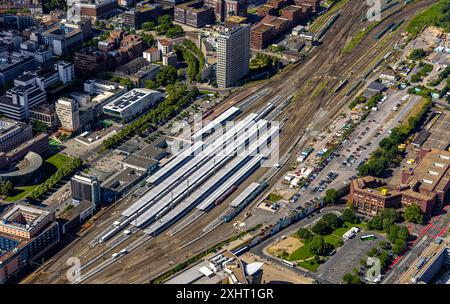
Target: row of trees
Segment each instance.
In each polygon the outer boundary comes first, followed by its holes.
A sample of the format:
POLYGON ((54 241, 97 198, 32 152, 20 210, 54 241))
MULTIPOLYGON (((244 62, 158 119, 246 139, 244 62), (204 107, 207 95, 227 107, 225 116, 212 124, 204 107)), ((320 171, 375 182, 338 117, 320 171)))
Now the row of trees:
POLYGON ((425 116, 430 103, 428 101, 417 115, 409 118, 407 124, 403 124, 400 126, 393 128, 389 136, 381 140, 379 146, 372 154, 368 161, 358 167, 359 174, 363 176, 369 175, 376 176, 380 176, 391 164, 395 165, 400 163, 402 159, 401 154, 398 148, 399 144, 403 143, 412 131, 416 129, 425 116))
POLYGON ((144 85, 146 89, 156 89, 162 86, 165 86, 171 83, 175 83, 176 82, 178 78, 177 71, 174 66, 167 66, 158 72, 156 76, 155 80, 147 80, 144 85))
POLYGON ((201 51, 192 41, 185 39, 180 46, 176 45, 174 47, 178 52, 182 54, 183 59, 186 63, 188 65, 187 70, 187 77, 191 80, 201 81, 201 74, 204 67, 205 62, 204 60, 204 56, 201 51))
POLYGON ((189 91, 185 85, 175 84, 176 85, 169 84, 166 88, 167 96, 165 100, 160 103, 154 108, 134 121, 116 134, 103 141, 103 148, 106 149, 111 147, 130 135, 135 134, 139 134, 145 131, 152 125, 161 125, 177 115, 193 101, 199 94, 198 88, 194 88, 189 91))
POLYGON ((36 200, 44 194, 65 177, 73 173, 77 169, 82 166, 83 162, 80 158, 73 159, 62 167, 58 169, 58 171, 51 176, 42 184, 36 187, 28 196, 30 198, 36 200))

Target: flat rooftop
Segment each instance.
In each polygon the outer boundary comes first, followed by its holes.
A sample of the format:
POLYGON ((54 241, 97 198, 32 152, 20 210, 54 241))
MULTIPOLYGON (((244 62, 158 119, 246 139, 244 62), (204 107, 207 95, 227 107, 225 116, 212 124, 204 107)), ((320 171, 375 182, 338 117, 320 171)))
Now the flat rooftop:
POLYGON ((156 94, 160 95, 160 92, 146 89, 139 88, 141 89, 134 89, 108 103, 108 104, 103 108, 117 111, 121 111, 139 102, 144 98, 152 94, 156 94))
POLYGON ((432 149, 446 150, 450 144, 450 111, 446 110, 441 112, 439 116, 428 131, 430 135, 423 141, 422 147, 432 149))

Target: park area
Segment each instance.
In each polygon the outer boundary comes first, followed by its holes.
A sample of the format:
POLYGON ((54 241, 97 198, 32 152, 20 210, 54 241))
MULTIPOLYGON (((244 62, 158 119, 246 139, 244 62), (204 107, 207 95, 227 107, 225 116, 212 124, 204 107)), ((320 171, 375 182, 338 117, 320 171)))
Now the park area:
POLYGON ((277 242, 267 249, 268 253, 285 260, 293 262, 301 267, 315 272, 319 266, 327 260, 330 255, 334 254, 334 250, 340 247, 344 244, 343 236, 351 227, 358 227, 362 229, 367 229, 366 224, 362 223, 358 223, 354 215, 353 211, 344 211, 344 215, 339 217, 333 213, 326 214, 311 227, 305 228, 301 228, 293 234, 277 242))
MULTIPOLYGON (((53 155, 44 161, 42 168, 43 176, 40 177, 40 181, 43 182, 55 173, 61 168, 68 164, 71 160, 73 159, 65 155, 58 153, 53 155)), ((7 202, 14 202, 23 199, 36 188, 39 184, 29 185, 15 187, 11 194, 4 200, 7 202)))

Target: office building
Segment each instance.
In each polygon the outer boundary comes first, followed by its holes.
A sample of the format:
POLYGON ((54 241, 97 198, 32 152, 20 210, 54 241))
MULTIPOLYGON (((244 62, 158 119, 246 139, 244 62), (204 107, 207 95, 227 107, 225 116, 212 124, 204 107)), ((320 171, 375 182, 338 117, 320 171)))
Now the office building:
POLYGON ((112 101, 103 107, 103 111, 105 115, 116 118, 120 119, 124 123, 125 123, 135 118, 141 114, 145 112, 156 104, 160 100, 162 96, 160 92, 152 90, 144 89, 134 89, 129 92, 112 101))
POLYGON ((205 0, 205 6, 212 8, 214 13, 214 17, 215 21, 219 22, 223 22, 223 21, 231 16, 238 16, 245 17, 247 16, 248 0, 205 0))
POLYGON ((81 46, 83 42, 83 34, 81 29, 77 28, 67 27, 61 24, 57 24, 49 29, 42 33, 43 40, 45 45, 49 46, 52 51, 54 55, 60 56, 69 52, 76 48, 81 46))
POLYGON ((150 21, 156 21, 158 17, 163 15, 164 12, 161 4, 147 4, 149 3, 143 5, 134 7, 127 11, 123 14, 124 24, 131 28, 137 29, 141 29, 143 23, 150 21))
POLYGON ((46 96, 45 92, 40 89, 37 85, 28 85, 24 86, 20 85, 12 88, 6 92, 6 95, 0 97, 0 113, 3 113, 5 117, 6 117, 21 121, 29 120, 29 111, 33 106, 37 105, 46 101, 46 96))
POLYGON ((82 0, 78 5, 80 9, 80 13, 81 17, 89 18, 95 22, 96 20, 108 18, 114 15, 114 11, 118 8, 118 4, 117 0, 82 0))
POLYGON ((55 69, 58 73, 59 79, 63 84, 67 83, 73 80, 75 76, 74 74, 75 70, 74 68, 74 64, 64 61, 59 61, 59 62, 55 64, 55 69))
POLYGON ((34 106, 30 110, 30 122, 36 121, 44 124, 48 126, 48 130, 55 130, 58 124, 57 116, 56 113, 55 104, 51 103, 45 103, 34 106))
POLYGON ((34 206, 22 204, 14 204, 1 215, 0 222, 0 283, 6 283, 32 262, 36 261, 57 244, 60 239, 59 226, 55 219, 55 212, 34 206))
POLYGON ((213 13, 214 11, 211 7, 205 6, 203 0, 194 0, 181 4, 177 5, 174 10, 174 21, 191 26, 199 28, 204 26, 213 22, 213 13))
POLYGON ((70 98, 63 97, 57 100, 55 107, 56 109, 56 114, 58 119, 58 123, 63 130, 70 132, 76 132, 80 127, 80 116, 78 102, 70 98))
POLYGON ((79 201, 88 201, 95 204, 96 208, 101 202, 100 183, 97 177, 86 174, 78 174, 71 178, 71 183, 72 199, 79 201))
POLYGON ((219 88, 225 88, 238 85, 238 82, 247 75, 249 70, 250 50, 250 26, 246 25, 238 26, 231 29, 227 29, 217 37, 217 70, 216 74, 217 82, 219 88))
POLYGON ((37 61, 32 57, 25 54, 14 52, 10 53, 6 52, 1 52, 0 56, 2 59, 0 63, 0 86, 5 86, 14 80, 14 79, 25 71, 34 69, 37 65, 37 61))
POLYGON ((357 211, 368 216, 375 216, 381 211, 386 208, 403 208, 415 204, 419 206, 425 215, 429 216, 432 212, 434 208, 440 209, 445 204, 449 202, 450 179, 450 152, 442 150, 428 149, 422 149, 419 154, 419 162, 415 165, 402 171, 401 184, 394 186, 385 184, 381 179, 370 177, 364 177, 353 180, 350 186, 350 200, 357 211))
POLYGON ((32 129, 29 125, 20 122, 5 118, 0 118, 0 152, 7 152, 16 147, 27 141, 33 137, 32 129))

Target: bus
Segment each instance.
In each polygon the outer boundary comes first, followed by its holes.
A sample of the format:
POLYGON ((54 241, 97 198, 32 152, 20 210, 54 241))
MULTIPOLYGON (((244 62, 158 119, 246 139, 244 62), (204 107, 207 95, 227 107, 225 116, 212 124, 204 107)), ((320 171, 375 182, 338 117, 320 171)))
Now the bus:
POLYGON ((296 264, 294 263, 283 259, 282 261, 282 265, 283 264, 285 265, 293 268, 296 267, 296 264))
POLYGON ((372 234, 363 236, 360 237, 361 241, 369 240, 373 240, 377 238, 376 237, 374 234, 372 234))

